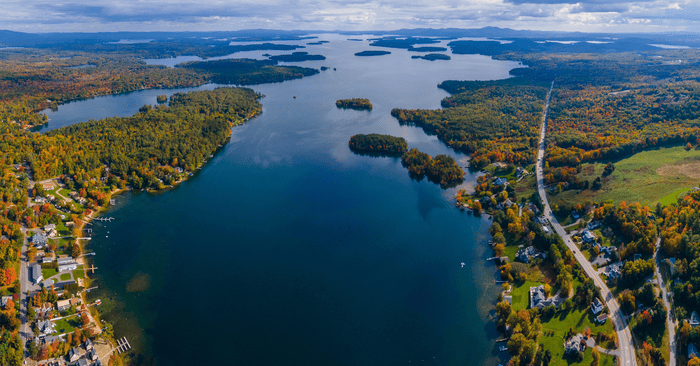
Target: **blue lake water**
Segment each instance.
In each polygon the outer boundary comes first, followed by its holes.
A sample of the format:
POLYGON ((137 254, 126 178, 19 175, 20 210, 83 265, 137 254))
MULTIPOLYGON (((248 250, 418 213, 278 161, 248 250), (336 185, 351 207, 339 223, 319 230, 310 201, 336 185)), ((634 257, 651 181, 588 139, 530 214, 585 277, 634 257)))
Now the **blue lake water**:
MULTIPOLYGON (((430 182, 412 180, 397 158, 379 158, 355 155, 347 147, 349 137, 358 133, 383 133, 405 137, 409 145, 430 154, 450 154, 464 166, 468 159, 416 127, 401 126, 389 115, 392 108, 438 108, 446 94, 436 84, 449 79, 476 80, 505 78, 517 64, 477 55, 453 55, 450 61, 415 60, 407 50, 389 49, 393 54, 379 57, 354 57, 355 52, 378 48, 345 39, 364 37, 324 34, 319 39, 331 42, 307 47, 309 53, 325 55, 328 60, 298 63, 310 67, 328 66, 332 69, 304 79, 252 87, 265 95, 262 115, 234 129, 231 140, 199 172, 176 188, 155 194, 137 192, 120 195, 108 214, 116 221, 94 224, 94 236, 88 248, 96 253, 98 290, 89 295, 103 300, 103 319, 114 324, 117 337, 126 336, 134 348, 134 363, 148 365, 234 364, 241 365, 498 365, 495 327, 489 316, 500 287, 494 283, 496 269, 484 260, 488 257, 488 220, 459 211, 453 205, 454 189, 444 190, 430 182), (371 112, 336 109, 336 98, 368 97, 375 107, 371 112)), ((155 104, 156 95, 217 87, 209 84, 194 89, 149 90, 70 103, 48 113, 50 130, 92 118, 133 115, 143 104, 155 104)), ((259 51, 234 54, 238 57, 261 58, 263 53, 278 54, 283 52, 259 51)), ((464 188, 474 184, 477 175, 467 172, 464 188)))

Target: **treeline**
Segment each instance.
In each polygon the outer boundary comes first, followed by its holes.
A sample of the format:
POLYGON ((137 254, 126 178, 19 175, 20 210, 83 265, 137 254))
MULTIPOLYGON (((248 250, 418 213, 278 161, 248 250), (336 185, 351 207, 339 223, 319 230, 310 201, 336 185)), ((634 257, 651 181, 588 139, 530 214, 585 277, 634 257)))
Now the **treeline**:
POLYGON ((420 180, 426 175, 430 181, 440 184, 443 187, 451 187, 463 182, 464 173, 452 157, 445 155, 438 155, 434 158, 431 158, 430 155, 423 153, 414 148, 405 153, 402 157, 402 165, 407 168, 411 176, 420 180))
POLYGON ((369 100, 365 98, 352 98, 350 99, 341 99, 336 101, 336 106, 339 108, 346 108, 358 110, 372 110, 373 106, 369 100))
POLYGON ((317 69, 292 66, 277 66, 277 61, 267 60, 239 59, 226 59, 222 60, 198 62, 196 61, 177 64, 177 68, 207 72, 212 81, 223 84, 252 85, 258 84, 280 82, 304 77, 320 73, 317 69))
POLYGON ((399 155, 405 153, 408 148, 407 142, 404 138, 378 134, 359 134, 351 137, 349 141, 349 146, 351 150, 360 152, 388 154, 393 155, 399 155))

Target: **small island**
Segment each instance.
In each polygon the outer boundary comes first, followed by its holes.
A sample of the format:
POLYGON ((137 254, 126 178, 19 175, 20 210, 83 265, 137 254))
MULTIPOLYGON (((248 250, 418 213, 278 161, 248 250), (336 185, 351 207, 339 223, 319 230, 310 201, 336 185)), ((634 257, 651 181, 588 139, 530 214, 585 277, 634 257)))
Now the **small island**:
POLYGON ((447 48, 443 47, 428 46, 420 47, 415 47, 411 46, 413 47, 408 48, 408 51, 417 52, 443 52, 447 51, 447 48))
POLYGON ((373 134, 359 134, 351 137, 349 141, 349 147, 353 152, 372 153, 383 155, 401 155, 407 151, 407 141, 403 138, 389 135, 373 134))
POLYGON ((363 51, 353 54, 356 56, 364 57, 373 56, 379 56, 391 54, 391 52, 387 51, 363 51))
POLYGON ((420 180, 426 175, 431 182, 440 184, 444 188, 453 187, 463 182, 464 173, 452 157, 443 154, 437 155, 434 159, 426 154, 414 148, 406 152, 402 157, 402 165, 407 168, 411 177, 420 180))
POLYGON ((336 101, 336 106, 339 108, 361 110, 372 110, 373 107, 369 100, 365 98, 354 98, 350 99, 341 99, 336 101))
POLYGON ((306 52, 294 52, 290 54, 277 55, 273 56, 269 56, 270 60, 286 62, 296 62, 307 61, 324 60, 327 58, 322 55, 311 55, 306 52))
POLYGON ((167 95, 158 95, 157 98, 157 102, 158 104, 162 104, 166 102, 168 98, 167 95))
POLYGON ((432 53, 433 54, 419 55, 415 55, 410 57, 413 59, 422 59, 431 61, 440 60, 451 60, 451 57, 447 55, 442 54, 438 54, 432 53))

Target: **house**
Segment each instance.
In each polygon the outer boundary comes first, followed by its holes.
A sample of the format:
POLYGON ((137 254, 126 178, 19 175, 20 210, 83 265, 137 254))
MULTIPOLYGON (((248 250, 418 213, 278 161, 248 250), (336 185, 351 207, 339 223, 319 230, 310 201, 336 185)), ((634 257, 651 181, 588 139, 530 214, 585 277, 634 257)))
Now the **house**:
POLYGON ((31 242, 35 247, 40 248, 44 247, 47 243, 48 239, 43 233, 35 233, 31 238, 31 242))
POLYGON ((96 350, 94 349, 92 349, 87 352, 86 357, 89 360, 94 362, 95 361, 99 359, 99 357, 96 350))
POLYGON ((528 246, 527 248, 519 250, 516 254, 516 258, 525 263, 528 263, 530 257, 534 256, 534 255, 536 251, 534 247, 535 246, 528 246))
POLYGON ((593 242, 596 238, 595 234, 588 230, 587 230, 582 233, 582 238, 585 242, 589 243, 593 242))
POLYGON ((13 297, 11 296, 3 296, 0 301, 3 308, 5 308, 8 304, 9 300, 13 297))
POLYGON ((543 226, 542 228, 545 233, 548 234, 550 233, 550 231, 548 227, 547 226, 543 226))
POLYGON ((61 300, 57 301, 56 306, 58 311, 61 312, 66 310, 70 308, 71 305, 69 300, 65 299, 67 300, 61 300))
POLYGON ((690 360, 697 357, 700 358, 700 354, 694 343, 690 342, 689 341, 688 348, 688 355, 687 359, 690 360))
POLYGON ((508 181, 506 179, 502 178, 496 178, 494 181, 494 185, 500 186, 504 186, 508 185, 508 181))
POLYGON ((574 219, 577 220, 581 217, 579 215, 576 211, 572 211, 571 214, 574 219))
POLYGON ((583 352, 586 348, 585 337, 581 334, 576 334, 564 343, 565 353, 569 354, 574 353, 583 352))
POLYGON ((85 341, 84 345, 85 349, 89 351, 94 349, 94 346, 91 340, 89 338, 85 341))
POLYGON ((512 305, 512 297, 511 295, 507 295, 503 297, 503 300, 508 302, 509 305, 512 305))
POLYGON ((616 250, 616 248, 612 246, 600 246, 600 251, 603 252, 608 253, 606 254, 611 255, 614 250, 616 250))
POLYGON ((34 307, 36 313, 40 315, 43 315, 49 312, 53 311, 53 306, 51 303, 47 302, 42 305, 38 307, 34 307))
POLYGON ((44 226, 43 230, 45 231, 56 230, 56 224, 48 224, 44 226))
POLYGON ((520 167, 517 167, 515 173, 518 178, 522 176, 528 175, 529 173, 528 171, 520 167))
POLYGON ((676 268, 675 266, 676 262, 676 258, 674 257, 672 258, 668 258, 669 267, 671 275, 674 275, 676 268))
POLYGON ((70 306, 75 306, 77 307, 81 305, 82 303, 82 302, 81 298, 77 297, 74 297, 69 300, 70 302, 70 306))
POLYGON ((31 279, 35 284, 39 284, 43 279, 43 276, 41 266, 37 263, 35 263, 30 266, 31 272, 31 279))
POLYGON ((600 324, 604 324, 606 321, 608 317, 608 314, 601 314, 596 317, 595 321, 600 324))
POLYGON ((700 318, 698 315, 697 311, 693 311, 691 314, 690 318, 689 323, 691 326, 691 327, 695 327, 699 325, 700 325, 700 318))
POLYGON ((592 312, 596 315, 600 313, 603 310, 604 306, 600 301, 598 298, 594 298, 594 299, 590 306, 592 312))
POLYGON ((41 258, 41 262, 42 264, 47 263, 53 262, 55 257, 48 255, 41 258))
POLYGON ((554 301, 551 298, 547 300, 544 288, 544 284, 536 287, 530 287, 530 308, 537 308, 541 309, 550 305, 554 305, 554 301))
POLYGON ((55 328, 54 330, 55 324, 49 320, 45 320, 47 321, 39 321, 37 324, 38 330, 39 330, 41 334, 46 335, 51 334, 56 332, 55 328))
POLYGON ((79 359, 75 365, 76 366, 88 366, 88 363, 86 359, 79 359))
POLYGON ((80 357, 79 349, 74 347, 73 349, 72 347, 68 353, 69 362, 73 362, 77 361, 80 357))
POLYGON ((590 230, 593 230, 601 226, 601 221, 591 221, 591 222, 587 224, 587 228, 590 230))
POLYGON ((57 260, 58 264, 58 272, 73 270, 77 269, 78 265, 72 257, 68 256, 64 257, 57 260))

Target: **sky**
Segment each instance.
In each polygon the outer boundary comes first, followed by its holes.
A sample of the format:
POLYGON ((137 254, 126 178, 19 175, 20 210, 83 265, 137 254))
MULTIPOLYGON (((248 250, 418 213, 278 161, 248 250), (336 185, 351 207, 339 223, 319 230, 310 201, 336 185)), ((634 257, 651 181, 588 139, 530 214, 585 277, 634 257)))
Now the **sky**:
POLYGON ((368 30, 392 30, 404 28, 478 28, 490 26, 518 29, 621 33, 630 32, 656 32, 677 31, 700 32, 700 0, 642 0, 638 1, 616 0, 386 0, 378 1, 344 0, 92 0, 0 0, 0 29, 37 33, 42 32, 154 31, 226 31, 246 29, 321 30, 363 31, 368 30))

